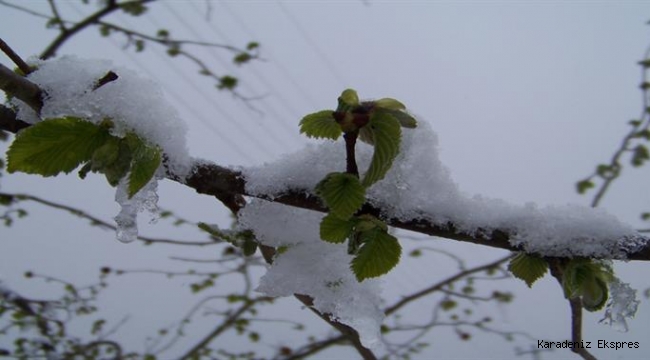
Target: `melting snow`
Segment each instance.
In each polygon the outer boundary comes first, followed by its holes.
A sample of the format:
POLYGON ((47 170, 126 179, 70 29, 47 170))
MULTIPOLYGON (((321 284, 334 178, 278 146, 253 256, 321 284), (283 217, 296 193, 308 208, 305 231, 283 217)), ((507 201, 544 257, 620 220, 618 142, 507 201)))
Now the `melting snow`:
POLYGON ((272 296, 290 296, 294 294, 310 295, 314 300, 313 307, 323 313, 331 314, 333 318, 344 324, 351 326, 358 332, 362 343, 372 350, 381 350, 380 329, 384 316, 380 306, 381 299, 380 295, 381 291, 378 280, 366 280, 360 283, 356 279, 349 265, 352 258, 347 252, 347 245, 326 243, 319 238, 319 224, 324 214, 317 212, 295 208, 261 200, 253 200, 239 213, 239 226, 246 229, 252 229, 261 243, 274 247, 287 246, 286 250, 275 258, 267 273, 261 279, 257 290, 272 296))
MULTIPOLYGON (((167 160, 166 164, 171 171, 182 178, 188 173, 191 163, 186 143, 187 127, 174 108, 169 105, 158 85, 151 81, 143 78, 132 70, 114 66, 110 61, 81 59, 73 56, 65 56, 52 60, 31 62, 39 68, 28 76, 29 80, 39 85, 47 94, 39 117, 33 110, 19 100, 12 98, 12 103, 18 107, 18 118, 31 123, 36 123, 44 119, 68 116, 76 116, 97 124, 108 117, 114 122, 113 135, 122 136, 128 131, 132 131, 163 149, 167 160), (105 76, 110 70, 118 75, 118 79, 93 90, 97 81, 105 76)), ((116 192, 116 200, 121 206, 121 211, 115 218, 118 227, 117 236, 120 241, 127 242, 134 240, 137 236, 137 213, 146 209, 153 209, 158 198, 156 192, 156 178, 148 184, 131 199, 125 194, 126 181, 122 181, 116 192)))

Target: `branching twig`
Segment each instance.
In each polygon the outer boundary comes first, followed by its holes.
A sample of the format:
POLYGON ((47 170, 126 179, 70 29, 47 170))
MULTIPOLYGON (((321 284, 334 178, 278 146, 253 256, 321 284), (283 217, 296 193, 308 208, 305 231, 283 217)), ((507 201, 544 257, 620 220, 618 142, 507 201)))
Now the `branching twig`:
POLYGON ((131 3, 137 3, 144 4, 155 0, 134 0, 132 1, 128 1, 117 4, 117 2, 111 1, 107 2, 105 7, 86 18, 65 31, 62 31, 56 39, 43 51, 39 57, 42 59, 47 59, 54 56, 60 47, 70 38, 80 31, 89 26, 96 24, 100 19, 121 8, 121 6, 127 5, 131 3))
POLYGON ((385 309, 385 314, 390 315, 411 302, 430 294, 443 288, 443 287, 471 274, 483 271, 497 267, 514 256, 511 254, 490 263, 479 266, 462 271, 446 279, 402 299, 393 305, 385 309))

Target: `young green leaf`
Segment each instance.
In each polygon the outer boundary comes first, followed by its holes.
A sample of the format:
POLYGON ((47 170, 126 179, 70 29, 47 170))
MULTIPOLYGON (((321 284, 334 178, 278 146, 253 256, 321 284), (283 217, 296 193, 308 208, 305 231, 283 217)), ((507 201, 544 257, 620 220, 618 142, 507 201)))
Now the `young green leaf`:
POLYGON ((347 107, 353 107, 359 105, 359 99, 358 95, 356 91, 352 89, 347 89, 342 92, 342 93, 338 100, 339 100, 339 104, 342 103, 347 107))
POLYGON ((342 243, 345 241, 352 231, 354 226, 354 221, 350 220, 345 220, 331 214, 329 214, 323 218, 320 224, 320 238, 328 242, 335 243, 342 243))
POLYGON ((128 192, 130 198, 149 182, 160 165, 161 161, 161 151, 157 146, 146 143, 136 135, 132 133, 127 133, 126 138, 132 153, 132 159, 129 177, 128 192))
POLYGON ((122 178, 126 176, 131 166, 132 156, 132 152, 128 144, 126 139, 119 139, 118 154, 117 159, 113 163, 101 170, 104 174, 106 178, 108 183, 112 186, 117 186, 119 182, 122 178))
POLYGON ((373 101, 376 107, 393 110, 405 110, 406 108, 404 104, 397 100, 392 98, 383 98, 373 101))
POLYGON ((324 110, 319 112, 313 113, 306 116, 300 121, 300 133, 305 133, 308 137, 319 138, 326 138, 334 140, 338 139, 342 132, 340 125, 335 120, 333 116, 333 111, 329 110, 324 110))
POLYGON ((364 279, 377 277, 387 273, 396 266, 399 261, 401 253, 401 247, 397 239, 379 228, 361 233, 361 239, 363 243, 352 262, 351 267, 358 281, 363 281, 364 279))
POLYGON ((7 152, 8 165, 7 170, 11 172, 19 171, 31 174, 39 174, 43 176, 53 176, 62 172, 69 173, 82 163, 90 160, 94 152, 106 142, 110 137, 108 130, 87 121, 73 117, 62 117, 64 118, 50 119, 37 123, 19 133, 7 152))
POLYGON ((104 144, 94 151, 90 162, 91 166, 91 170, 96 171, 101 171, 107 167, 113 164, 118 160, 119 154, 119 148, 120 138, 114 136, 110 136, 104 143, 104 144))
POLYGON ((362 206, 365 201, 365 189, 360 183, 358 178, 352 174, 342 173, 329 173, 316 187, 316 192, 323 200, 329 209, 331 214, 342 219, 347 220, 362 206))
POLYGON ((579 181, 576 185, 577 192, 580 194, 582 194, 586 193, 587 190, 594 187, 595 186, 593 182, 588 179, 584 179, 586 180, 579 181))
POLYGON ((395 117, 400 123, 401 127, 408 128, 417 128, 417 122, 414 117, 409 114, 405 111, 392 109, 382 108, 377 108, 375 111, 379 113, 384 112, 395 117))
POLYGON ((366 127, 371 129, 375 147, 372 160, 362 182, 363 186, 368 187, 383 178, 392 165, 393 161, 398 154, 401 140, 401 131, 399 121, 394 117, 384 112, 378 112, 372 116, 369 123, 366 127))
POLYGON ((608 288, 606 283, 598 277, 594 277, 592 280, 584 284, 582 288, 582 303, 585 310, 592 312, 600 310, 604 307, 608 299, 608 288))
POLYGON ((508 266, 508 269, 515 277, 525 281, 530 288, 534 282, 545 275, 548 269, 548 263, 543 259, 537 256, 520 253, 511 260, 508 266))

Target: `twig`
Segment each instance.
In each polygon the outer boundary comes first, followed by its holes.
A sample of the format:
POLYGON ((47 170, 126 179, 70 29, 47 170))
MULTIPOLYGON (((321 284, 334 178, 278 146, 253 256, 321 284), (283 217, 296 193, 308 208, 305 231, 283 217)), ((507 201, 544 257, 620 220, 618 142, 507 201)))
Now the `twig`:
POLYGON ((109 83, 118 79, 118 75, 113 72, 114 71, 110 71, 107 73, 94 84, 93 89, 94 90, 96 90, 104 85, 109 83))
POLYGON ((33 70, 14 50, 0 37, 0 50, 2 50, 17 66, 23 73, 25 75, 27 75, 33 71, 33 70))
MULTIPOLYGON (((23 201, 25 200, 32 201, 57 209, 66 211, 76 216, 89 220, 94 225, 104 229, 117 230, 116 226, 89 214, 82 210, 76 208, 46 200, 29 194, 13 193, 0 193, 0 197, 8 199, 11 201, 23 201)), ((199 246, 207 246, 219 244, 222 242, 214 241, 188 241, 164 239, 148 237, 139 235, 137 239, 142 241, 146 244, 165 244, 176 245, 199 246)))
POLYGON ((493 262, 472 268, 460 272, 427 288, 424 289, 404 298, 388 308, 386 308, 384 312, 387 316, 395 312, 409 303, 439 290, 445 286, 471 274, 487 270, 498 266, 514 256, 511 254, 493 262))
POLYGON ((107 15, 121 8, 121 6, 127 5, 131 3, 138 3, 142 4, 150 2, 155 0, 135 0, 131 1, 128 1, 117 4, 116 2, 112 1, 107 2, 106 7, 96 12, 73 26, 66 31, 62 31, 56 39, 41 53, 40 58, 44 60, 54 56, 60 47, 72 36, 89 26, 96 24, 101 19, 107 15))
POLYGON ((355 151, 356 141, 358 136, 358 132, 346 132, 344 135, 346 150, 346 172, 353 175, 358 178, 359 174, 356 160, 355 151))
MULTIPOLYGON (((582 333, 582 302, 580 297, 578 297, 569 299, 571 310, 571 317, 572 323, 571 327, 572 341, 575 344, 581 344, 583 340, 582 333)), ((586 360, 597 360, 587 349, 581 346, 575 346, 571 348, 572 352, 576 353, 586 360)))
POLYGON ((57 23, 61 32, 63 33, 67 32, 67 28, 66 28, 61 16, 60 15, 57 7, 54 0, 48 0, 50 7, 54 17, 51 19, 53 20, 57 23))

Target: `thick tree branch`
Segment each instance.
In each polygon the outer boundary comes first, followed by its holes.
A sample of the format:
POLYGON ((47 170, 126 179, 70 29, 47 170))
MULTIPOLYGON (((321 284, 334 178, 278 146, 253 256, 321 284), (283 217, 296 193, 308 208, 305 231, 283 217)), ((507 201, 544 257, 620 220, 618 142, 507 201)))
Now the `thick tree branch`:
MULTIPOLYGON (((4 91, 4 92, 21 100, 37 112, 39 112, 43 105, 42 101, 43 91, 36 85, 25 78, 15 73, 4 65, 0 64, 0 90, 4 91)), ((10 129, 3 129, 8 131, 10 129)))
POLYGON ((4 106, 5 105, 0 105, 0 129, 8 131, 12 133, 16 133, 20 130, 29 126, 30 124, 16 118, 17 114, 11 109, 4 106))
MULTIPOLYGON (((168 178, 195 189, 199 193, 214 196, 235 213, 245 204, 244 196, 255 197, 291 206, 323 212, 328 211, 318 198, 309 194, 310 189, 295 189, 278 196, 273 194, 251 194, 245 190, 246 182, 241 172, 226 168, 213 163, 203 162, 197 162, 187 178, 182 178, 172 173, 167 174, 168 178)), ((480 228, 476 229, 471 233, 458 230, 456 226, 451 222, 441 225, 429 219, 434 217, 423 213, 421 218, 409 220, 402 220, 393 218, 385 219, 388 225, 399 228, 433 236, 498 248, 514 251, 520 251, 524 250, 510 244, 511 235, 507 229, 497 229, 489 231, 480 228)), ((40 97, 43 92, 35 85, 0 64, 0 89, 26 102, 35 109, 40 109, 42 102, 40 97)), ((626 254, 628 259, 650 261, 650 241, 646 246, 635 252, 626 254)), ((382 209, 367 204, 359 211, 382 218, 382 209)), ((7 124, 0 122, 0 129, 15 133, 11 121, 7 124)))

